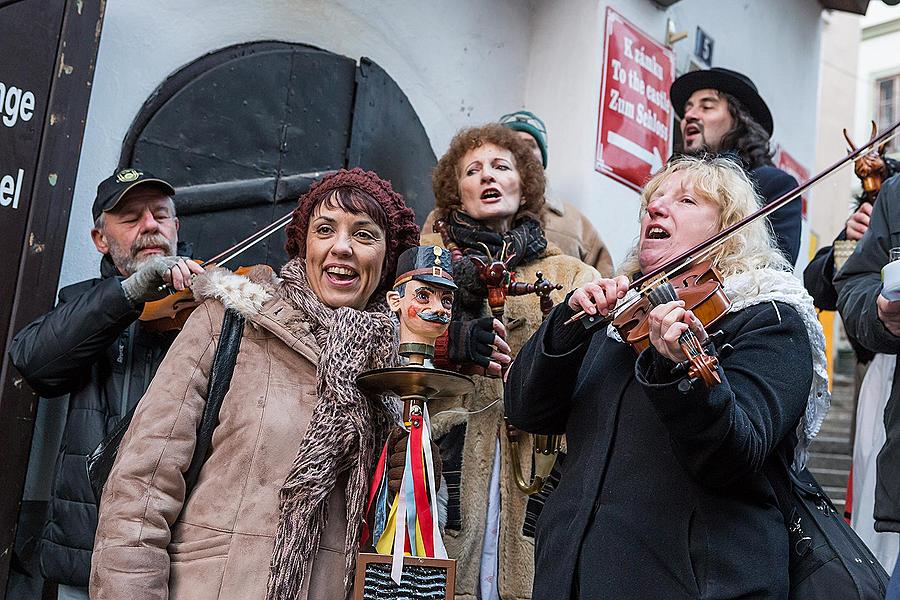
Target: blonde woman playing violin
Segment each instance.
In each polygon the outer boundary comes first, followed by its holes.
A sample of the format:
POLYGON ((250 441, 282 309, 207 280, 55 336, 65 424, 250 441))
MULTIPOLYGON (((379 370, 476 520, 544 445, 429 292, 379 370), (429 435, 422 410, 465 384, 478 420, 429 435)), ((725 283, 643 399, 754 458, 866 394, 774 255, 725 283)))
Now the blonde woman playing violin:
POLYGON ((646 315, 650 343, 640 354, 623 342, 614 326, 587 329, 580 323, 564 324, 578 311, 605 316, 632 299, 628 281, 664 266, 701 242, 758 210, 758 199, 740 166, 721 158, 685 158, 672 162, 648 183, 641 196, 640 238, 616 278, 597 280, 573 292, 525 345, 511 369, 505 391, 506 413, 512 425, 533 433, 566 433, 569 453, 558 488, 544 509, 536 537, 535 600, 568 598, 667 599, 787 598, 788 587, 788 533, 773 490, 787 481, 788 469, 804 465, 807 445, 824 417, 828 402, 823 337, 810 299, 775 246, 763 219, 742 229, 707 256, 722 275, 731 308, 709 328, 681 300, 661 301, 646 315), (719 383, 711 385, 686 373, 683 338, 688 331, 715 361, 719 383))

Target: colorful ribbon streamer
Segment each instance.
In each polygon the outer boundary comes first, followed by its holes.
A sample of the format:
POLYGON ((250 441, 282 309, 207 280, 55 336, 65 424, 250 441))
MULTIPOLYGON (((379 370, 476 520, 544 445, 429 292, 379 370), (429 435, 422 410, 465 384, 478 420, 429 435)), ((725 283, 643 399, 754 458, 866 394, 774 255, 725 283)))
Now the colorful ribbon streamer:
POLYGON ((385 517, 388 496, 387 483, 388 442, 383 448, 373 477, 366 514, 370 514, 374 507, 373 531, 370 531, 368 523, 364 523, 360 543, 367 541, 371 533, 377 553, 393 555, 391 577, 399 585, 402 576, 403 556, 407 555, 436 558, 448 558, 435 518, 437 506, 437 494, 430 434, 430 420, 426 409, 423 413, 414 410, 407 425, 409 432, 406 451, 406 461, 399 491, 393 499, 385 517))

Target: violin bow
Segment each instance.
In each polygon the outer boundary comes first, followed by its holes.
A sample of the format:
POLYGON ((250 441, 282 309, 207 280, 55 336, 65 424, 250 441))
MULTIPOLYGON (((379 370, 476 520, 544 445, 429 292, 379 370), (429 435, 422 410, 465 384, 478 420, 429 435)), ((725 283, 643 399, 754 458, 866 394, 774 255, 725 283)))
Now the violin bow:
MULTIPOLYGON (((900 125, 900 119, 880 134, 817 174, 745 218, 724 229, 717 234, 702 242, 649 273, 638 278, 629 285, 629 290, 638 289, 646 283, 662 277, 676 274, 700 258, 707 255, 716 247, 734 235, 741 229, 753 222, 774 212, 801 195, 820 182, 880 143, 885 143, 900 133, 893 133, 900 125)), ((608 316, 598 320, 598 315, 590 315, 585 311, 579 311, 564 324, 574 323, 588 316, 588 320, 584 325, 586 329, 590 329, 602 323, 611 321, 618 312, 614 310, 608 316)), ((623 310, 633 303, 629 302, 623 310)))
MULTIPOLYGON (((293 209, 282 217, 260 230, 255 232, 246 238, 200 264, 201 268, 213 264, 221 266, 275 233, 284 227, 291 221, 293 213, 293 209)), ((336 172, 336 170, 326 170, 299 174, 295 176, 306 177, 315 181, 322 177, 336 172)))

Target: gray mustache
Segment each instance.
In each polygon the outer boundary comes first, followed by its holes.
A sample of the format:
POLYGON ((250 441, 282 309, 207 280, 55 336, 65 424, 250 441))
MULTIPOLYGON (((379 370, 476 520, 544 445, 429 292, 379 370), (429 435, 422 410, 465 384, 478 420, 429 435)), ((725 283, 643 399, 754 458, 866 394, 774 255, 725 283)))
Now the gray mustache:
POLYGON ((450 322, 450 318, 449 314, 443 313, 437 313, 433 311, 424 309, 423 310, 417 311, 417 315, 422 319, 429 322, 433 322, 443 324, 447 324, 450 322))
POLYGON ((156 233, 152 234, 146 234, 138 237, 132 245, 131 252, 134 257, 137 253, 144 249, 152 247, 163 247, 171 250, 171 243, 165 236, 160 233, 156 233))

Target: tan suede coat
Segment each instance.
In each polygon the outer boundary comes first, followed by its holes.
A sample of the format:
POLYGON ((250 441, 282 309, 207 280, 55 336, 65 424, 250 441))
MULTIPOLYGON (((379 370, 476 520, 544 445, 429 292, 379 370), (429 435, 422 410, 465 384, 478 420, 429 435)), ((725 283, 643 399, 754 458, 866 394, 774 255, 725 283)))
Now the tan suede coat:
MULTIPOLYGON (((279 514, 279 490, 294 460, 316 403, 316 365, 319 353, 317 342, 292 308, 273 293, 271 268, 258 267, 245 278, 218 269, 203 276, 193 286, 197 296, 209 298, 195 310, 170 350, 137 409, 103 493, 92 563, 90 593, 93 600, 249 600, 264 599, 279 514), (190 463, 207 392, 208 378, 224 314, 224 304, 242 312, 247 320, 231 385, 223 404, 210 455, 186 503, 183 474, 190 463)), ((342 481, 329 500, 328 521, 300 600, 340 600, 343 596, 345 518, 342 481)))
MULTIPOLYGON (((445 543, 450 557, 457 560, 456 599, 461 600, 475 600, 478 592, 482 543, 484 537, 490 480, 497 438, 501 447, 500 481, 501 507, 499 542, 499 590, 502 600, 529 600, 531 596, 534 573, 534 539, 522 534, 528 497, 518 490, 512 477, 509 444, 506 434, 497 436, 503 424, 502 380, 475 376, 476 392, 454 402, 429 402, 434 438, 442 436, 455 426, 466 422, 460 490, 461 531, 445 531, 445 543), (473 414, 460 414, 459 407, 474 412, 490 405, 489 409, 473 414)), ((538 270, 553 282, 562 284, 563 288, 550 294, 555 303, 561 302, 570 291, 598 277, 599 273, 593 268, 564 253, 551 244, 541 259, 517 269, 517 281, 533 281, 538 270)), ((508 297, 504 319, 508 331, 507 340, 514 356, 540 325, 543 319, 537 296, 508 297)), ((529 435, 523 433, 519 459, 525 473, 530 473, 532 443, 529 435)), ((422 235, 421 244, 441 244, 438 234, 422 235)))

